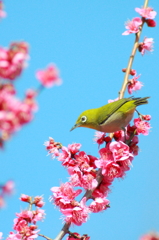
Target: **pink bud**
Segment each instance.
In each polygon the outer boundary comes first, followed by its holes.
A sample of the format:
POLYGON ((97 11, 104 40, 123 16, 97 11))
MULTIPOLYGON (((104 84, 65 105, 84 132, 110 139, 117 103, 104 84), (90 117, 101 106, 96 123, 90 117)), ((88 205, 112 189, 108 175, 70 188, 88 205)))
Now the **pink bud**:
POLYGON ((156 27, 156 22, 152 19, 147 19, 146 22, 149 27, 156 27))

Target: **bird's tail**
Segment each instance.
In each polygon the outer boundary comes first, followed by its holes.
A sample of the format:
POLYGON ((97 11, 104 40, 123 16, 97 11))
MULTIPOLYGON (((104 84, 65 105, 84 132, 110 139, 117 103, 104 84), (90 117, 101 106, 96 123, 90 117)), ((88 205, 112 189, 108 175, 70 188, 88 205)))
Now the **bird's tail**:
POLYGON ((148 100, 147 99, 151 97, 145 97, 143 98, 133 98, 135 106, 136 105, 137 106, 141 105, 149 103, 148 102, 148 100))

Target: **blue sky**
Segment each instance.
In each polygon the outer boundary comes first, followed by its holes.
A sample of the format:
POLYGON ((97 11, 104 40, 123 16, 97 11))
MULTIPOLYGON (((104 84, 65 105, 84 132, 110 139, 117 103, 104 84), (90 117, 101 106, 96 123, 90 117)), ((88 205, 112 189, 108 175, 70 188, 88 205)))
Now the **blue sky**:
MULTIPOLYGON (((50 187, 59 186, 59 183, 67 181, 68 175, 66 171, 57 160, 52 160, 47 154, 43 145, 44 141, 50 136, 64 145, 75 142, 82 143, 82 150, 98 157, 98 148, 93 142, 94 134, 93 130, 81 128, 71 132, 69 131, 79 114, 86 109, 99 107, 107 103, 108 99, 116 98, 121 87, 124 75, 121 71, 127 64, 134 40, 134 35, 126 36, 120 35, 125 31, 124 22, 139 15, 133 9, 143 5, 144 0, 125 1, 107 1, 101 0, 97 1, 75 0, 62 1, 58 0, 29 1, 25 0, 9 1, 5 0, 5 9, 8 15, 0 24, 1 32, 0 45, 7 47, 10 42, 24 40, 30 44, 30 55, 29 66, 15 82, 19 97, 22 98, 26 88, 38 88, 38 83, 34 76, 37 69, 44 68, 51 62, 55 63, 60 70, 63 85, 46 90, 37 98, 39 110, 35 115, 34 120, 15 135, 6 145, 5 150, 0 152, 1 170, 0 182, 4 182, 12 178, 16 184, 15 194, 7 201, 7 205, 0 213, 0 229, 4 234, 4 239, 12 229, 15 213, 28 206, 17 199, 24 193, 32 196, 39 195, 44 195, 45 202, 46 218, 43 223, 38 224, 42 234, 54 238, 62 228, 61 214, 48 200, 51 194, 50 187)), ((135 159, 131 170, 123 180, 115 180, 109 198, 111 208, 102 213, 92 214, 88 222, 79 227, 74 227, 70 230, 91 235, 91 240, 112 239, 133 240, 138 239, 143 234, 150 231, 159 231, 159 187, 159 148, 158 139, 159 133, 158 126, 159 121, 158 100, 159 78, 159 37, 157 24, 157 28, 149 28, 145 26, 141 38, 148 37, 154 38, 154 52, 143 56, 137 53, 133 66, 141 76, 140 80, 145 86, 133 95, 137 97, 151 96, 148 105, 140 107, 140 112, 152 115, 150 136, 140 136, 140 153, 135 159)), ((149 5, 159 12, 159 1, 150 1, 149 5)), ((159 24, 158 14, 156 20, 159 24)))

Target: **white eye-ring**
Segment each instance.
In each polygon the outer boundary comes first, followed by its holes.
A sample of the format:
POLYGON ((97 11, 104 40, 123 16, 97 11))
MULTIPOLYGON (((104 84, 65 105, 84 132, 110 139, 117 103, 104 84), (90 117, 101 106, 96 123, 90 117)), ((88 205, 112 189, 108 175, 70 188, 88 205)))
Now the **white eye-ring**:
POLYGON ((82 124, 83 123, 86 122, 87 118, 86 116, 82 116, 81 119, 82 124))

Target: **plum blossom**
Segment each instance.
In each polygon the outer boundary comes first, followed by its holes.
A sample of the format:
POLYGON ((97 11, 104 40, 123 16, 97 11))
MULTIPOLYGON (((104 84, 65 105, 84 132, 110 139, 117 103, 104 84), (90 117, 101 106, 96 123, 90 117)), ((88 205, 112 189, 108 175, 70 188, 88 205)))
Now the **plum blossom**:
POLYGON ((15 183, 11 180, 8 181, 4 184, 0 185, 0 208, 4 207, 5 205, 5 200, 6 196, 9 196, 13 194, 14 193, 15 183))
POLYGON ((7 49, 0 47, 0 77, 6 79, 13 80, 19 76, 24 68, 26 67, 26 62, 28 59, 29 58, 28 53, 28 44, 24 42, 15 42, 10 45, 9 49, 7 49))
POLYGON ((19 198, 21 201, 30 203, 31 201, 31 197, 30 196, 25 194, 21 194, 21 197, 19 198))
POLYGON ((58 156, 59 156, 59 149, 63 147, 62 146, 60 143, 53 141, 55 140, 51 137, 49 137, 49 141, 45 141, 44 144, 45 147, 46 145, 46 150, 48 151, 48 155, 51 154, 52 156, 52 158, 54 158, 58 156))
POLYGON ((40 208, 44 206, 45 202, 44 204, 43 197, 41 196, 36 196, 35 198, 34 196, 34 201, 32 202, 36 205, 34 206, 40 207, 40 208))
POLYGON ((115 142, 111 142, 109 147, 113 155, 114 159, 115 162, 120 161, 128 160, 132 160, 133 159, 133 155, 130 152, 129 146, 121 141, 113 141, 115 142))
MULTIPOLYGON (((24 210, 19 213, 16 213, 17 218, 14 219, 14 223, 13 228, 15 231, 16 232, 10 232, 9 237, 8 235, 7 240, 22 240, 20 239, 29 240, 33 240, 38 237, 38 232, 41 231, 36 228, 38 228, 36 225, 37 221, 40 221, 44 219, 45 214, 44 210, 37 208, 34 210, 24 210)), ((20 200, 22 201, 29 202, 31 205, 30 199, 28 195, 22 194, 20 200)))
POLYGON ((92 167, 85 168, 84 169, 82 165, 82 167, 83 169, 78 168, 80 167, 69 167, 68 170, 69 174, 71 175, 70 180, 73 186, 79 186, 84 188, 85 189, 94 189, 97 185, 98 183, 96 179, 94 178, 96 178, 96 174, 92 167))
POLYGON ((142 17, 150 19, 154 19, 157 13, 157 12, 152 9, 154 8, 148 7, 146 8, 135 8, 135 11, 141 15, 142 17))
POLYGON ((109 204, 109 200, 105 198, 97 197, 99 198, 97 198, 90 204, 89 209, 91 212, 95 213, 100 212, 107 209, 109 204))
POLYGON ((95 131, 95 136, 94 141, 99 145, 100 145, 104 143, 106 138, 106 133, 97 131, 96 133, 95 131))
POLYGON ((130 80, 129 81, 127 86, 128 88, 128 93, 131 94, 132 94, 133 90, 134 91, 140 90, 143 85, 140 81, 136 80, 141 76, 139 74, 138 76, 136 75, 130 80))
POLYGON ((139 44, 139 48, 138 46, 139 52, 141 52, 142 55, 144 55, 146 51, 152 52, 153 50, 153 42, 154 44, 153 38, 149 38, 145 37, 143 42, 139 44))
POLYGON ((75 164, 71 157, 71 153, 67 147, 63 146, 61 150, 63 151, 59 153, 58 160, 61 161, 63 166, 68 166, 72 164, 74 165, 75 164))
POLYGON ((44 87, 48 87, 49 88, 55 85, 61 85, 62 83, 62 81, 59 76, 59 71, 55 65, 54 64, 50 64, 45 70, 38 70, 36 73, 36 77, 44 87))
POLYGON ((151 128, 149 123, 140 119, 141 118, 137 118, 135 119, 134 120, 134 125, 136 126, 136 130, 138 134, 148 135, 149 133, 149 129, 151 128))
POLYGON ((64 218, 67 223, 69 223, 74 224, 78 226, 82 225, 82 223, 86 222, 88 219, 88 215, 90 211, 88 207, 85 205, 86 201, 86 200, 85 196, 80 202, 81 203, 76 202, 73 204, 72 202, 72 206, 69 208, 61 209, 61 211, 65 216, 64 218))
POLYGON ((103 176, 103 177, 102 181, 92 193, 92 196, 95 198, 101 197, 102 198, 106 197, 110 191, 110 188, 109 187, 112 183, 112 181, 108 181, 110 180, 106 177, 108 176, 103 176))
POLYGON ((126 28, 127 30, 123 33, 121 34, 124 35, 128 35, 132 33, 136 33, 139 32, 140 28, 141 24, 142 26, 142 22, 141 18, 137 17, 135 18, 133 18, 131 22, 130 20, 126 22, 126 28))
POLYGON ((6 182, 2 187, 3 194, 5 194, 9 195, 13 194, 15 186, 15 185, 14 181, 10 180, 6 182))
POLYGON ((71 153, 72 154, 77 154, 75 153, 79 152, 80 147, 81 149, 81 144, 77 143, 72 143, 74 144, 70 144, 68 145, 68 149, 71 153))
POLYGON ((62 186, 59 187, 52 187, 51 190, 53 194, 50 199, 51 199, 51 200, 55 205, 61 207, 59 208, 64 208, 64 207, 69 205, 70 207, 71 202, 74 201, 75 197, 76 197, 83 191, 79 189, 78 190, 74 190, 71 183, 67 182, 60 185, 62 186))
POLYGON ((9 139, 12 134, 17 131, 25 124, 29 122, 33 119, 33 113, 35 110, 35 103, 33 97, 29 100, 27 96, 23 101, 21 101, 15 97, 15 92, 14 87, 10 84, 4 84, 0 90, 0 128, 2 139, 6 139, 5 140, 9 139))

